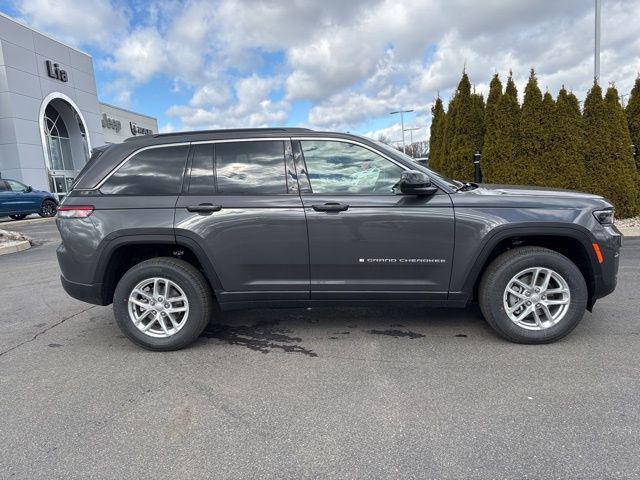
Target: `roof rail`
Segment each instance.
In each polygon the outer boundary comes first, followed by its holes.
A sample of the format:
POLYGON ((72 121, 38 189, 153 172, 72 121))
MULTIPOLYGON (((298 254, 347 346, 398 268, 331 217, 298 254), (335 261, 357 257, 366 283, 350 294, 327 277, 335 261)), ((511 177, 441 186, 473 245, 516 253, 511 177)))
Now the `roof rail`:
POLYGON ((307 128, 293 127, 280 127, 276 128, 248 128, 228 129, 206 130, 184 131, 179 131, 168 133, 163 133, 148 135, 142 135, 128 138, 123 141, 132 141, 144 138, 163 138, 187 135, 210 134, 220 133, 224 134, 233 133, 261 133, 279 132, 286 133, 294 133, 309 132, 313 130, 307 128))

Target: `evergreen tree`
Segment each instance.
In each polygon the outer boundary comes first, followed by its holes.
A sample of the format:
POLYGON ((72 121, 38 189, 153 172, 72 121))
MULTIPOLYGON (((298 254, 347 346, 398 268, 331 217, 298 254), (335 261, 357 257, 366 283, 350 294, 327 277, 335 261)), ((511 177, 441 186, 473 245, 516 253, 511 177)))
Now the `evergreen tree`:
POLYGON ((481 165, 483 177, 483 181, 488 182, 493 181, 493 166, 496 160, 496 141, 498 132, 496 123, 497 121, 498 103, 502 95, 502 84, 497 73, 494 75, 490 83, 490 88, 485 111, 485 131, 481 161, 481 165))
POLYGON ((602 97, 602 91, 598 84, 594 83, 586 98, 583 116, 585 124, 585 154, 587 173, 587 178, 590 191, 603 196, 612 202, 616 208, 617 215, 622 218, 634 215, 638 210, 638 197, 637 174, 630 151, 630 138, 623 111, 619 101, 617 90, 613 87, 608 88, 605 101, 602 97))
POLYGON ((491 134, 490 149, 488 153, 488 160, 483 167, 483 174, 487 182, 496 183, 513 183, 516 177, 513 171, 515 160, 518 150, 520 108, 517 97, 517 89, 510 73, 505 89, 504 94, 499 97, 496 107, 494 130, 491 134))
POLYGON ((445 116, 442 142, 439 147, 440 151, 438 155, 440 156, 440 172, 447 176, 450 175, 450 162, 449 162, 451 146, 454 131, 456 112, 457 112, 456 105, 456 95, 450 99, 445 116))
POLYGON ((521 184, 542 185, 546 184, 546 173, 542 165, 542 158, 550 142, 550 132, 545 129, 545 119, 546 113, 544 109, 542 95, 537 82, 535 72, 532 68, 528 82, 525 88, 524 99, 521 111, 519 130, 519 150, 514 163, 513 176, 514 183, 521 184))
POLYGON ((633 89, 632 89, 626 109, 627 120, 632 144, 635 145, 639 153, 636 157, 636 167, 640 172, 640 76, 637 76, 633 89))
POLYGON ((439 96, 431 109, 432 115, 432 121, 430 129, 429 154, 429 163, 430 167, 437 171, 441 170, 443 157, 442 147, 444 138, 445 122, 445 114, 442 101, 439 96))
POLYGON ((457 180, 473 181, 473 166, 472 162, 474 153, 482 148, 484 116, 484 102, 481 96, 475 96, 471 92, 471 86, 467 74, 464 72, 458 86, 454 100, 456 112, 451 133, 451 142, 448 153, 446 173, 457 180))
MULTIPOLYGON (((552 114, 548 118, 547 128, 551 131, 551 142, 543 159, 543 166, 547 171, 546 178, 547 186, 551 187, 584 190, 585 172, 583 128, 583 122, 577 98, 563 87, 559 92, 552 114)), ((546 93, 543 104, 548 102, 546 93)))

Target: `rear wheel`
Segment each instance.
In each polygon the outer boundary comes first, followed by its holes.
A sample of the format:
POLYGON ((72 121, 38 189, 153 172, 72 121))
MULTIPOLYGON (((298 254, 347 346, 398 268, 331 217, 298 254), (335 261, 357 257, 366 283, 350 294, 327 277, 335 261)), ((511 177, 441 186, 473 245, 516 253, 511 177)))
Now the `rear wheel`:
POLYGON ((21 220, 25 218, 26 218, 27 214, 16 214, 14 215, 9 215, 10 217, 11 218, 15 220, 21 220))
POLYGON ((177 350, 185 347, 195 341, 206 326, 211 315, 212 301, 210 289, 205 279, 199 271, 187 262, 172 258, 165 257, 143 261, 127 271, 118 284, 114 293, 114 314, 120 328, 133 342, 147 349, 161 351, 177 350))
POLYGON ((45 199, 41 205, 40 211, 38 212, 41 217, 47 218, 55 216, 57 211, 57 205, 53 200, 49 199, 45 199))
POLYGON ((483 275, 479 290, 479 301, 482 312, 489 324, 503 337, 514 342, 523 343, 549 343, 564 337, 574 329, 583 317, 588 297, 587 287, 582 273, 574 263, 560 253, 542 247, 521 247, 509 251, 501 255, 492 262, 483 275))

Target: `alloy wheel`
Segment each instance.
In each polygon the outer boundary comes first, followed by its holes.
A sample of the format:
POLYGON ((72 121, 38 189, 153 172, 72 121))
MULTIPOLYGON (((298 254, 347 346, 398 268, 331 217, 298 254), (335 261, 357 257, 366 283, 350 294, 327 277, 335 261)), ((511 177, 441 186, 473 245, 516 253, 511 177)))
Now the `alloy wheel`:
POLYGON ((569 308, 571 299, 569 286, 563 277, 554 270, 543 267, 532 267, 521 271, 512 277, 506 286, 503 296, 503 306, 510 320, 517 325, 528 330, 544 330, 554 326, 563 319, 569 308))
POLYGON ((133 288, 128 300, 128 308, 130 319, 137 328, 146 335, 157 338, 165 338, 176 334, 186 324, 189 313, 189 302, 182 288, 174 282, 165 278, 155 277, 141 281, 133 288))

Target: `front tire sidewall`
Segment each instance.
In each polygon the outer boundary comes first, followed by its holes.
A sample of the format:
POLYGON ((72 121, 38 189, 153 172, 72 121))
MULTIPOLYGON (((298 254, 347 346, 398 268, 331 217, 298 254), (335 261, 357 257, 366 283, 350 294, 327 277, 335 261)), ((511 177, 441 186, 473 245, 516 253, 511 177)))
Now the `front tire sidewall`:
POLYGON ((498 333, 509 340, 520 343, 546 343, 555 341, 565 336, 575 328, 583 317, 586 307, 588 296, 586 285, 581 272, 569 259, 558 254, 549 254, 542 252, 514 258, 510 261, 499 266, 484 287, 483 298, 481 305, 485 317, 498 333), (504 308, 503 295, 508 282, 518 273, 530 267, 543 267, 552 269, 562 276, 569 286, 570 294, 570 305, 564 317, 555 325, 543 330, 529 330, 515 324, 509 317, 504 308))
POLYGON ((131 269, 122 277, 115 290, 113 307, 116 320, 119 326, 126 336, 135 343, 145 348, 152 350, 164 351, 181 349, 195 341, 206 326, 208 322, 209 309, 203 300, 203 296, 193 278, 178 268, 173 268, 169 265, 157 265, 140 265, 131 269), (128 299, 133 289, 139 282, 152 277, 160 277, 168 279, 174 282, 184 291, 189 303, 189 314, 185 324, 178 332, 171 336, 163 338, 157 338, 149 336, 139 330, 134 324, 130 317, 128 307, 128 299))

